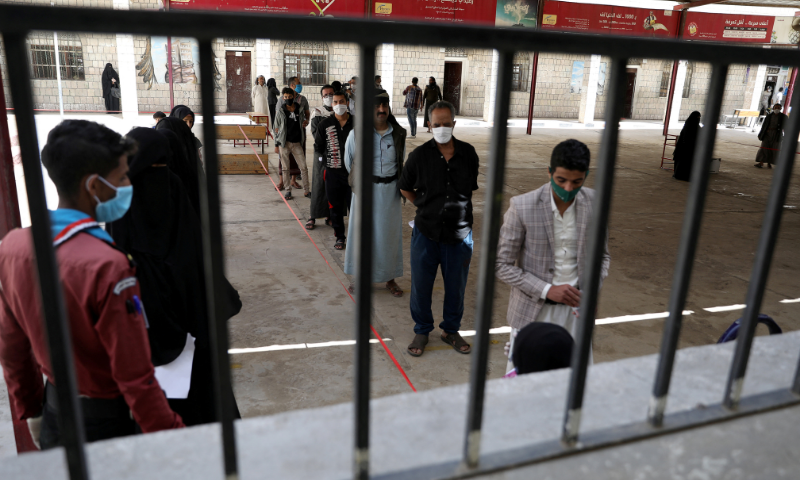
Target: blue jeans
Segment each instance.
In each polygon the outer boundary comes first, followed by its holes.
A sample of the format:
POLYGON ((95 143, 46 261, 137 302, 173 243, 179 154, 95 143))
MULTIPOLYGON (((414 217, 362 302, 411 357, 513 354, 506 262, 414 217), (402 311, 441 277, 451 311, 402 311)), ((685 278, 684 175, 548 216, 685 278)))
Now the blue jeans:
POLYGON ((418 109, 407 108, 407 114, 410 126, 411 136, 415 136, 417 127, 417 119, 418 109))
POLYGON ((447 244, 430 240, 415 227, 412 234, 410 250, 412 278, 410 308, 412 317, 415 322, 414 333, 428 335, 434 328, 434 320, 431 307, 433 286, 439 266, 441 266, 445 292, 443 310, 443 321, 438 326, 447 333, 455 333, 459 331, 464 309, 464 296, 473 249, 472 232, 459 244, 447 244))

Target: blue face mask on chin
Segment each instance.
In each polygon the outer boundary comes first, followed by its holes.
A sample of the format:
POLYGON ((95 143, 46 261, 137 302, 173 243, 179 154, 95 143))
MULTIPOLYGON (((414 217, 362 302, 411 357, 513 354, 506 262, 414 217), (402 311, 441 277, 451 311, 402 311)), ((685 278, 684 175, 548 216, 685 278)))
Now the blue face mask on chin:
MULTIPOLYGON (((102 203, 95 194, 94 198, 97 202, 96 213, 96 221, 103 223, 109 223, 118 220, 124 216, 129 209, 132 201, 133 191, 133 186, 116 187, 112 185, 100 175, 96 176, 110 188, 116 191, 116 196, 102 203)), ((86 183, 87 191, 91 176, 86 183)))
POLYGON ((302 92, 302 86, 301 84, 297 84, 294 89, 297 94, 298 92, 298 94, 302 92))

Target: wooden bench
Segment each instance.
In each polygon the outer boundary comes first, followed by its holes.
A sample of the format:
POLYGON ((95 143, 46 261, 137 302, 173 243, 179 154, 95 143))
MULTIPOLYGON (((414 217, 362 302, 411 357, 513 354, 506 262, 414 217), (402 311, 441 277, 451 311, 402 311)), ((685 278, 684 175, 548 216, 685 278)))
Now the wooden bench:
POLYGON ((254 123, 258 125, 264 124, 269 125, 269 113, 250 112, 246 112, 251 122, 251 124, 254 123))
POLYGON ((739 124, 740 119, 747 119, 748 123, 753 121, 750 119, 757 118, 761 115, 759 110, 755 110, 735 109, 733 115, 724 115, 723 125, 729 128, 736 128, 739 124))
POLYGON ((268 127, 264 125, 216 125, 217 140, 233 140, 235 148, 238 142, 243 142, 244 146, 247 146, 247 141, 242 134, 242 131, 252 143, 260 145, 262 150, 262 155, 264 152, 264 145, 268 143, 268 127))
MULTIPOLYGON (((223 175, 263 174, 265 173, 264 168, 258 158, 255 154, 220 154, 218 157, 219 169, 218 174, 223 175)), ((267 157, 262 157, 263 161, 267 157)))

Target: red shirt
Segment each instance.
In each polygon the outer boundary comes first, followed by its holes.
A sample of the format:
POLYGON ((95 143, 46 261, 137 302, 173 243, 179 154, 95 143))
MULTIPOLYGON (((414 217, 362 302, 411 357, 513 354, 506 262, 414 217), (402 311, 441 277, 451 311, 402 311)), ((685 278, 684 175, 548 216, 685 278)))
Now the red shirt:
MULTIPOLYGON (((75 367, 79 394, 90 398, 113 399, 123 395, 136 421, 144 432, 184 427, 182 418, 171 410, 154 373, 144 317, 134 309, 130 312, 129 305, 135 305, 133 296, 141 297, 134 269, 124 254, 103 241, 87 233, 80 233, 57 247, 56 254, 71 331, 75 367)), ((23 419, 38 415, 42 411, 43 393, 42 372, 55 385, 49 360, 41 313, 32 239, 29 229, 17 229, 7 234, 0 244, 0 360, 11 401, 18 416, 23 419)))

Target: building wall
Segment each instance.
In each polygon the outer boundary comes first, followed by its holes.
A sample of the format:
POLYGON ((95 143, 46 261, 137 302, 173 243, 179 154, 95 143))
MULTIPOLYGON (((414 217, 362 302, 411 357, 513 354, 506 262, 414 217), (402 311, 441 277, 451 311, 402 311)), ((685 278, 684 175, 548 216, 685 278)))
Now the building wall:
MULTIPOLYGON (((413 77, 418 77, 420 86, 423 90, 428 83, 428 77, 433 76, 436 80, 438 85, 443 89, 444 76, 445 54, 444 48, 427 46, 422 47, 403 45, 395 45, 395 57, 394 73, 395 91, 391 93, 392 98, 391 103, 394 115, 400 115, 405 113, 402 107, 406 98, 402 95, 403 90, 410 84, 413 77)), ((462 86, 466 73, 462 71, 462 86)))

